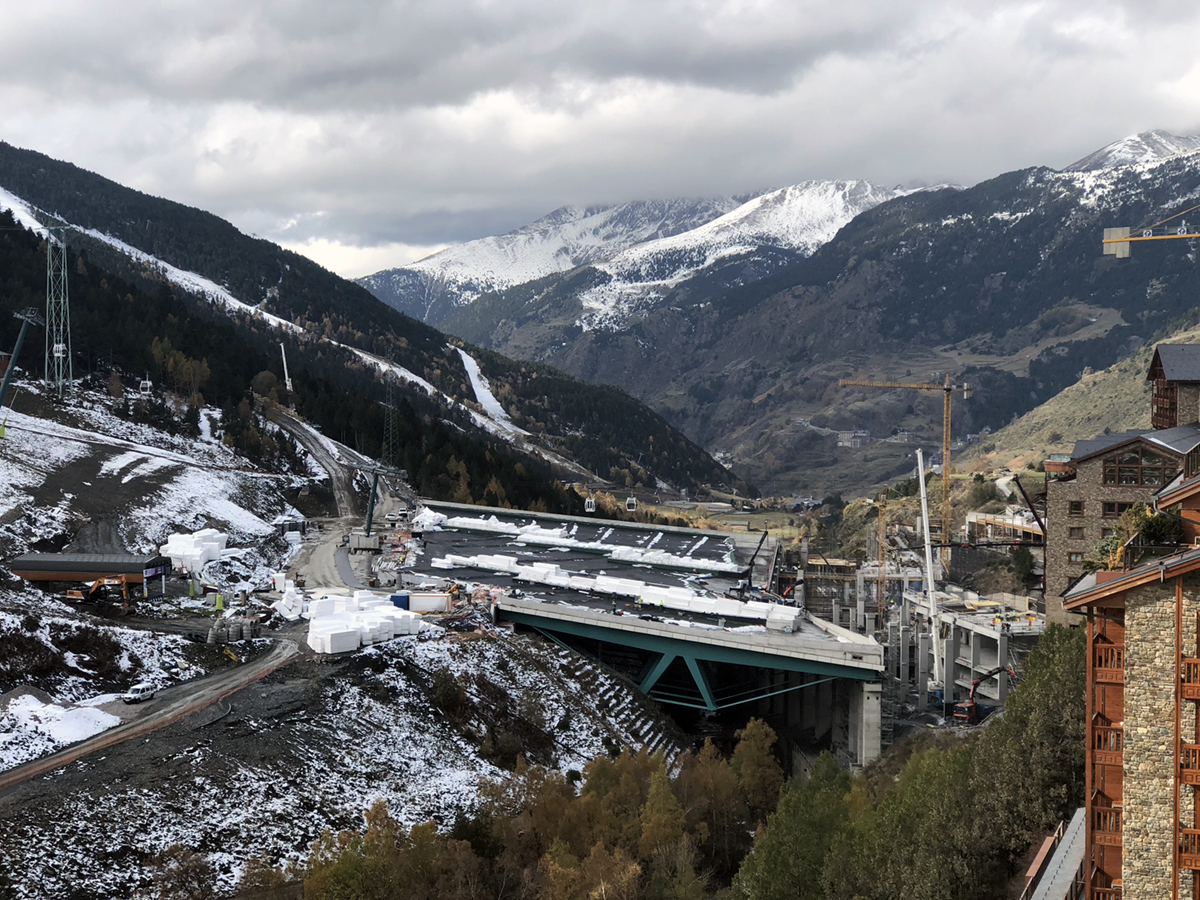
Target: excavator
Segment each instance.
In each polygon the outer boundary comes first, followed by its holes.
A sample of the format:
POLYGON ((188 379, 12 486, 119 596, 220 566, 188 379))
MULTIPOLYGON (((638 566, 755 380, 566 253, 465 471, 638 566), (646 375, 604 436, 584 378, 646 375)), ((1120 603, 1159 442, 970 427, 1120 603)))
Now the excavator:
POLYGON ((114 577, 106 577, 98 579, 89 585, 83 590, 67 590, 66 595, 67 599, 79 601, 95 601, 104 595, 108 588, 119 588, 124 602, 128 604, 130 596, 128 575, 121 575, 114 577))
POLYGON ((953 712, 953 721, 955 725, 977 725, 981 720, 979 709, 975 699, 977 689, 980 684, 994 676, 1003 672, 1007 673, 1011 682, 1017 682, 1017 677, 1014 671, 1006 666, 999 666, 972 681, 970 693, 967 700, 956 703, 953 712))

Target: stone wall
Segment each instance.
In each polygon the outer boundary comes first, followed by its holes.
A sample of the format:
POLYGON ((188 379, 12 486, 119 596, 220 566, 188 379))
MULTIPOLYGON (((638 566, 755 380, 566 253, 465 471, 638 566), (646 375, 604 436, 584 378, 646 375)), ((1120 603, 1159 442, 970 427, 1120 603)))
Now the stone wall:
MULTIPOLYGON (((1123 900, 1158 900, 1171 896, 1175 791, 1174 764, 1176 641, 1175 584, 1170 581, 1141 588, 1126 594, 1126 621, 1123 821, 1122 836, 1123 900)), ((1185 582, 1183 620, 1183 647, 1187 656, 1195 646, 1195 624, 1197 605, 1197 581, 1193 578, 1185 582)), ((1195 712, 1192 702, 1184 702, 1182 720, 1184 742, 1195 740, 1195 712)), ((1192 822, 1192 787, 1181 789, 1181 822, 1192 822)), ((1191 890, 1191 875, 1186 875, 1181 881, 1191 890)))
POLYGON ((1103 503, 1109 502, 1150 504, 1157 487, 1110 485, 1103 484, 1102 455, 1078 464, 1074 479, 1047 481, 1046 588, 1046 609, 1048 622, 1076 625, 1082 624, 1084 617, 1063 612, 1062 595, 1083 572, 1082 564, 1070 561, 1070 553, 1081 553, 1088 558, 1102 538, 1104 528, 1114 528, 1118 519, 1103 517, 1103 503), (1069 514, 1071 500, 1084 503, 1083 514, 1074 516, 1069 514), (1080 537, 1071 537, 1071 528, 1083 529, 1080 537))
POLYGON ((1192 383, 1178 383, 1177 394, 1177 425, 1184 425, 1198 421, 1200 417, 1200 385, 1192 383))

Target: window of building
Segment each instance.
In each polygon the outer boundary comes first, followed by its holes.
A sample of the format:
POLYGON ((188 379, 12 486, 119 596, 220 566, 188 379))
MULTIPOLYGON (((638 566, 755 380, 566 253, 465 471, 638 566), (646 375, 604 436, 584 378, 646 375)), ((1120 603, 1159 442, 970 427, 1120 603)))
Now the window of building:
POLYGON ((1069 501, 1068 514, 1074 516, 1080 516, 1084 514, 1084 501, 1069 501))
POLYGON ((1112 454, 1103 459, 1103 483, 1133 486, 1162 486, 1169 482, 1177 473, 1177 467, 1174 461, 1145 446, 1138 445, 1112 454))
POLYGON ((1185 458, 1185 473, 1186 477, 1190 478, 1200 474, 1200 446, 1190 451, 1185 458))
POLYGON ((1105 501, 1102 505, 1102 514, 1104 518, 1116 518, 1131 508, 1132 502, 1115 502, 1105 501))
POLYGON ((1081 552, 1070 552, 1068 555, 1068 563, 1083 563, 1084 554, 1081 552))
POLYGON ((1074 539, 1084 539, 1084 527, 1082 526, 1069 527, 1069 538, 1074 539))
POLYGON ((1109 527, 1105 527, 1101 529, 1101 538, 1107 538, 1113 536, 1115 532, 1114 528, 1109 527))

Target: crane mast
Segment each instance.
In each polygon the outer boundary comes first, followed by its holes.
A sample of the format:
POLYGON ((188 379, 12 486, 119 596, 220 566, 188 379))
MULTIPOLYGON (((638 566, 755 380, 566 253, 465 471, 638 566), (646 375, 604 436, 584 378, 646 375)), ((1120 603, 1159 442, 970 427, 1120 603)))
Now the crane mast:
POLYGON ((290 378, 287 363, 285 346, 283 342, 280 342, 281 353, 282 357, 285 380, 285 387, 290 395, 293 391, 292 381, 290 378))
MULTIPOLYGON (((951 471, 950 456, 951 450, 952 395, 956 391, 961 391, 964 400, 972 395, 972 387, 966 383, 956 385, 952 383, 949 373, 945 373, 944 382, 917 383, 840 379, 838 385, 842 387, 867 387, 898 390, 944 391, 943 414, 943 437, 942 446, 943 454, 942 477, 942 544, 949 545, 952 523, 952 506, 950 497, 951 471)), ((949 546, 944 546, 942 550, 943 569, 947 569, 949 564, 949 546)))

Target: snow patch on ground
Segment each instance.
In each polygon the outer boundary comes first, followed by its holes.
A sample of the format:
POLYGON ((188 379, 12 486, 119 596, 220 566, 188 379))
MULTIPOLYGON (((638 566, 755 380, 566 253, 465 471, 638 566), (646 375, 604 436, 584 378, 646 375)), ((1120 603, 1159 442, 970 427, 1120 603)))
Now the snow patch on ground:
POLYGON ((6 708, 0 711, 0 771, 51 753, 66 746, 88 738, 120 723, 117 717, 89 706, 71 707, 43 703, 30 694, 11 699, 6 708))
POLYGON ((637 748, 650 743, 678 752, 624 683, 582 661, 568 668, 563 652, 518 637, 471 636, 426 642, 404 637, 318 666, 319 680, 300 678, 286 669, 253 689, 256 696, 280 692, 278 712, 259 714, 235 700, 231 715, 215 710, 171 727, 140 751, 142 764, 162 774, 152 782, 129 774, 125 753, 84 760, 55 776, 77 786, 79 769, 91 768, 89 784, 62 792, 50 790, 18 812, 0 809, 0 829, 14 835, 9 865, 25 874, 18 889, 24 897, 55 895, 70 883, 106 896, 129 896, 150 883, 142 861, 177 842, 207 854, 218 868, 220 889, 230 890, 247 860, 264 853, 271 861, 304 856, 321 830, 362 827, 362 814, 375 800, 383 800, 394 817, 407 826, 431 819, 448 828, 458 809, 470 810, 479 802, 481 780, 502 781, 508 773, 482 757, 478 743, 436 709, 425 689, 431 672, 446 671, 475 694, 487 681, 511 712, 539 717, 552 740, 553 768, 578 769, 606 749, 606 740, 637 748), (266 743, 264 752, 229 753, 228 747, 242 744, 251 752, 266 743), (300 683, 313 692, 307 701, 298 700, 300 683))
POLYGON ((488 415, 502 428, 507 431, 527 435, 526 431, 517 427, 512 421, 507 412, 492 393, 487 379, 482 375, 478 362, 464 350, 460 348, 456 348, 463 362, 477 400, 488 415))

